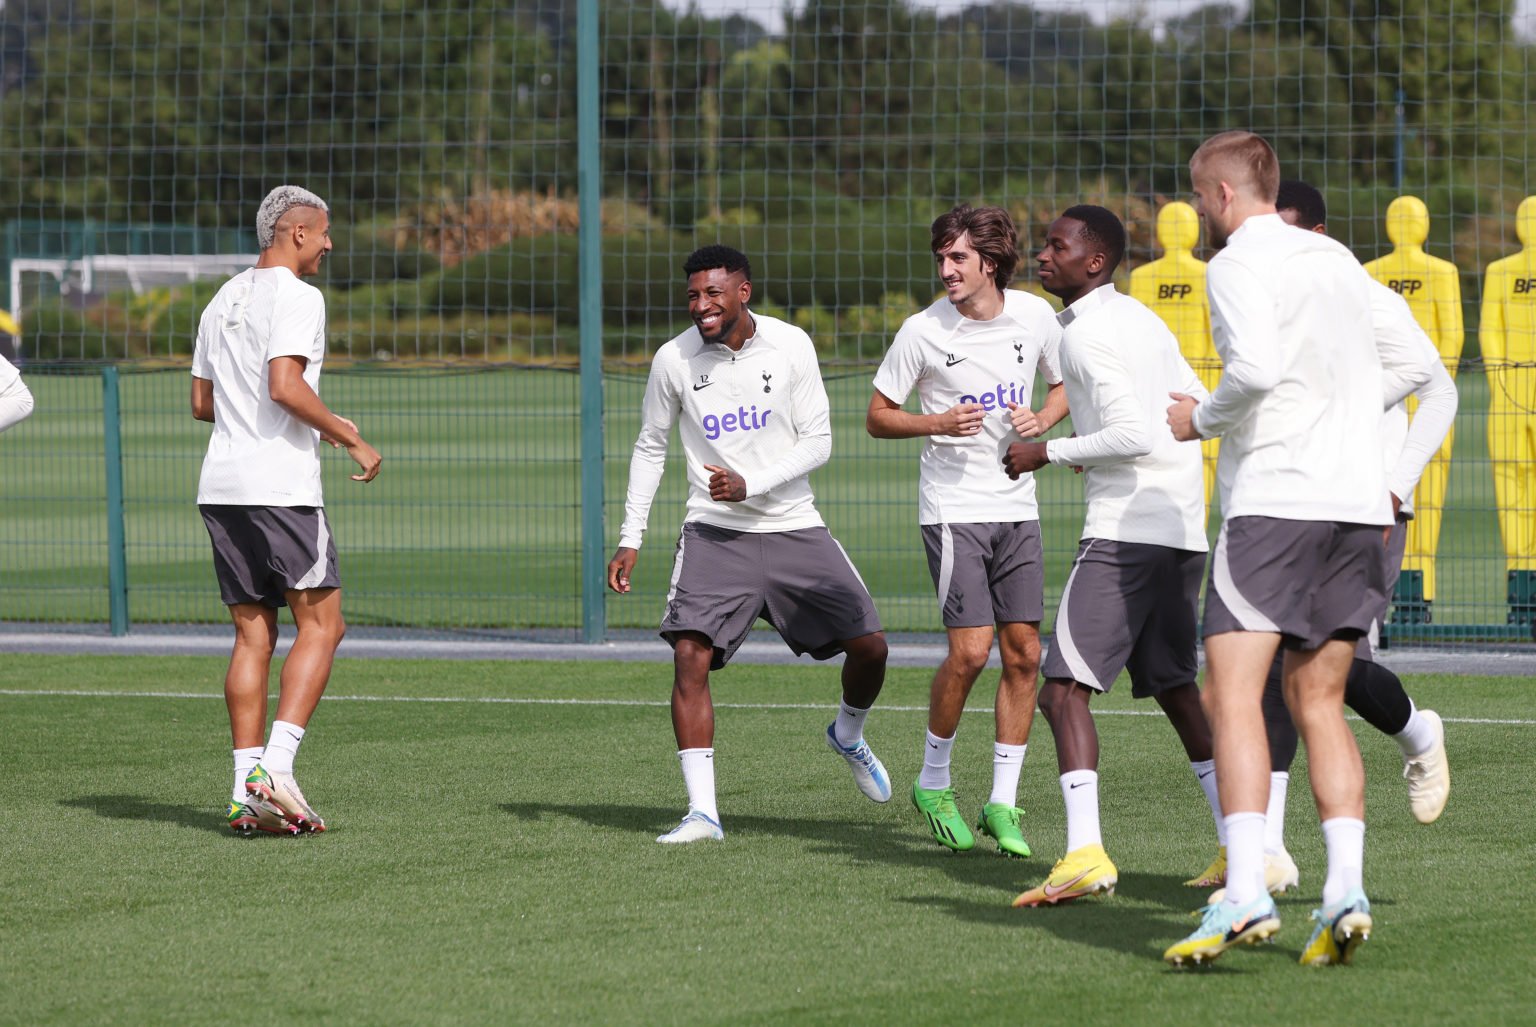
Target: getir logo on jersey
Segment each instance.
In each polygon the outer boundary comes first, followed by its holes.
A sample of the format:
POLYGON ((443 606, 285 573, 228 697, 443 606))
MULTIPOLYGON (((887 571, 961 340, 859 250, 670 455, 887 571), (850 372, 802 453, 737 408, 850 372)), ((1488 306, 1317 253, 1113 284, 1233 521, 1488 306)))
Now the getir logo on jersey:
POLYGON ((1032 399, 1020 382, 1001 382, 992 388, 982 392, 978 395, 963 394, 958 397, 960 403, 978 403, 987 411, 1006 408, 1009 403, 1022 406, 1028 406, 1032 399))
POLYGON ((739 407, 737 411, 717 415, 712 413, 703 415, 700 422, 709 440, 716 440, 726 433, 753 431, 765 427, 772 412, 770 408, 761 410, 755 405, 739 407))

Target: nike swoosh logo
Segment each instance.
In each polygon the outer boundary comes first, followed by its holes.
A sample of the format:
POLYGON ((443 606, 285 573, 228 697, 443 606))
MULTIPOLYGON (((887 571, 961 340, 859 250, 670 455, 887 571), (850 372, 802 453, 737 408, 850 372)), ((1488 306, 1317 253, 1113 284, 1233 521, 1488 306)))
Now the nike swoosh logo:
POLYGON ((1092 872, 1098 868, 1090 867, 1062 885, 1054 887, 1047 882, 1042 888, 1045 899, 1053 899, 1070 890, 1080 883, 1092 872))
POLYGON ((1198 778, 1202 781, 1215 772, 1213 771, 1208 771, 1198 774, 1198 778))
POLYGON ((951 367, 955 366, 959 363, 964 362, 967 358, 963 357, 958 359, 952 356, 946 358, 945 367, 951 367))
POLYGON ((698 384, 693 385, 693 391, 697 392, 714 384, 714 382, 708 382, 710 383, 698 384))
POLYGON ((1074 790, 1080 787, 1084 786, 1089 782, 1076 782, 1069 785, 1069 790, 1074 790))
POLYGON ((939 747, 937 744, 933 743, 928 743, 929 747, 937 749, 939 747))

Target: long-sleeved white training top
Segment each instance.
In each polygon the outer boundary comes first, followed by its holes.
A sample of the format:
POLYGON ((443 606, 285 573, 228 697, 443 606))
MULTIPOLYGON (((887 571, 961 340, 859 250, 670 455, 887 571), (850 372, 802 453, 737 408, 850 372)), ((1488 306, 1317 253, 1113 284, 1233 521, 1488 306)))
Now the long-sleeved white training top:
POLYGON ((1379 335, 1384 329, 1402 337, 1404 349, 1416 353, 1429 376, 1428 381, 1413 393, 1419 404, 1410 421, 1406 403, 1398 403, 1384 414, 1382 428, 1388 487, 1391 493, 1401 499, 1401 513, 1411 517, 1414 511, 1412 495, 1425 469, 1452 428, 1459 401, 1454 381, 1447 371, 1435 346, 1414 317, 1408 304, 1399 294, 1373 278, 1373 314, 1379 335))
POLYGON ((1060 350, 1061 366, 1075 437, 1049 440, 1046 452, 1052 464, 1085 467, 1086 514, 1082 537, 1152 544, 1199 552, 1208 550, 1201 447, 1196 443, 1174 440, 1165 423, 1170 391, 1203 399, 1208 393, 1179 351, 1178 343, 1161 318, 1142 303, 1106 284, 1080 298, 1057 316, 1065 328, 1060 350))
POLYGON ((809 473, 826 462, 832 452, 829 407, 811 338, 797 326, 754 312, 755 334, 737 351, 704 340, 694 326, 663 345, 654 356, 642 408, 642 422, 632 457, 620 547, 640 548, 654 496, 662 478, 671 429, 679 424, 689 485, 685 519, 750 532, 786 531, 823 525, 808 480, 809 473), (725 467, 743 476, 748 498, 733 504, 710 499, 706 465, 725 467))
POLYGON ((1202 437, 1223 437, 1217 474, 1224 517, 1265 516, 1286 519, 1387 525, 1392 519, 1383 462, 1382 413, 1430 380, 1415 347, 1385 328, 1378 332, 1373 315, 1372 280, 1345 246, 1320 234, 1289 226, 1274 213, 1248 217, 1207 267, 1207 286, 1214 342, 1225 368, 1217 389, 1194 409, 1193 426, 1202 437))

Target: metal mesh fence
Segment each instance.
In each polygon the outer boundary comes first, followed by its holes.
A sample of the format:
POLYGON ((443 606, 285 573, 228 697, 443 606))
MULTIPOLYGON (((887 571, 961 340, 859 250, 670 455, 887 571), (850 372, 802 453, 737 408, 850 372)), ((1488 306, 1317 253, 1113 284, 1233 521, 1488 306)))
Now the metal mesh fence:
MULTIPOLYGON (((1029 244, 1065 205, 1101 202, 1125 217, 1133 244, 1121 281, 1177 248, 1159 236, 1158 213, 1188 192, 1184 162, 1201 137, 1222 128, 1251 127, 1274 141, 1285 173, 1317 184, 1329 202, 1329 229, 1421 308, 1462 391, 1454 445, 1419 507, 1444 513, 1410 559, 1421 593, 1403 598, 1401 633, 1423 637, 1516 637, 1536 609, 1536 428, 1536 205, 1520 207, 1531 187, 1534 12, 1523 3, 1471 0, 1319 5, 1290 0, 1200 5, 1172 0, 1011 3, 712 0, 687 6, 590 0, 443 0, 330 4, 10 0, 0 10, 1 262, 27 270, 13 306, 38 413, 0 440, 0 621, 105 624, 115 588, 133 624, 221 620, 193 495, 205 431, 186 416, 186 368, 197 317, 219 280, 84 283, 90 258, 196 258, 252 251, 254 206, 269 187, 294 180, 329 198, 337 247, 317 281, 327 295, 331 353, 323 393, 386 453, 386 475, 364 490, 329 460, 326 484, 354 623, 460 630, 582 630, 582 465, 599 459, 608 551, 615 539, 647 359, 683 325, 680 261, 697 244, 724 240, 753 256, 757 307, 805 326, 818 344, 835 412, 834 458, 813 480, 824 515, 863 571, 891 628, 928 631, 938 626, 914 515, 918 443, 872 441, 861 427, 873 369, 901 320, 936 297, 926 225, 958 199, 1012 209, 1029 244), (578 136, 597 132, 600 227, 588 256, 601 274, 602 395, 579 388, 581 264, 578 136), (119 365, 124 582, 110 578, 102 362, 119 365), (1395 237, 1388 210, 1404 194, 1424 201, 1423 237, 1395 237), (595 61, 578 61, 578 19, 601 18, 595 61), (577 85, 590 70, 597 92, 595 125, 578 120, 577 85), (579 427, 602 416, 603 454, 582 453, 579 427)), ((609 627, 650 627, 658 620, 684 484, 674 466, 655 507, 634 595, 605 601, 609 627)), ((1079 482, 1046 471, 1040 482, 1053 599, 1081 521, 1079 482)))

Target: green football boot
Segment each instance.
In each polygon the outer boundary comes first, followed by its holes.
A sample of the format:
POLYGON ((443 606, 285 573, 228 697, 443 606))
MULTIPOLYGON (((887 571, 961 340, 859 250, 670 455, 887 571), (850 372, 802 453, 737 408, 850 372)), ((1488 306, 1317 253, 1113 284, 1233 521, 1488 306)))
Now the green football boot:
POLYGON ((932 835, 939 844, 956 851, 968 851, 974 847, 974 837, 964 818, 958 813, 952 787, 936 790, 924 789, 914 783, 912 794, 913 804, 924 816, 932 835))
POLYGON ((1021 833, 1020 820, 1024 812, 1021 808, 1001 803, 988 802, 983 806, 976 826, 981 833, 996 840, 1000 854, 1023 858, 1031 856, 1031 850, 1021 833))

